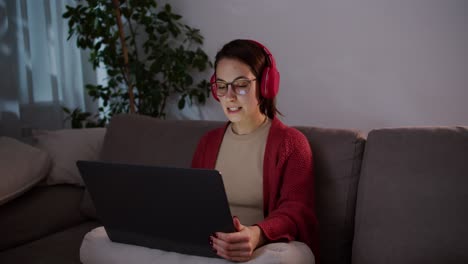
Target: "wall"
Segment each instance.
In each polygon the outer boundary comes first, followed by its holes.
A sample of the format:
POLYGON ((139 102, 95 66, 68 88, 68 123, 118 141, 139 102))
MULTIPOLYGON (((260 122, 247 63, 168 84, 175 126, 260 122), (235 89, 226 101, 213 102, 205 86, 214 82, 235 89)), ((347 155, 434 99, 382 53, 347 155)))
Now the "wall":
MULTIPOLYGON (((251 1, 247 0, 170 0, 174 10, 182 15, 185 23, 200 28, 205 38, 205 49, 212 58, 225 42, 237 38, 254 38, 266 44, 275 56, 281 75, 281 89, 278 98, 279 108, 285 116, 282 120, 291 125, 308 125, 343 128, 356 128, 366 132, 373 128, 401 126, 468 125, 468 33, 468 1, 460 0, 300 0, 293 1, 265 0, 251 1)), ((210 104, 200 109, 192 109, 173 116, 173 118, 195 118, 225 120, 219 106, 211 100, 210 104)))
MULTIPOLYGON (((365 132, 378 127, 446 125, 468 125, 468 8, 468 0, 300 0, 291 1, 269 0, 196 0, 171 0, 174 11, 183 15, 184 23, 200 28, 205 38, 205 49, 212 59, 224 43, 235 38, 254 38, 266 44, 275 55, 281 75, 281 89, 278 98, 279 109, 286 115, 283 119, 287 124, 359 129, 365 132)), ((11 16, 7 33, 3 31, 5 12, 0 8, 0 130, 0 135, 19 135, 21 128, 47 124, 49 113, 60 111, 56 109, 57 104, 39 106, 44 109, 40 117, 36 107, 26 109, 28 124, 19 121, 21 93, 18 89, 24 86, 24 76, 34 77, 31 72, 20 74, 18 64, 22 51, 17 49, 21 37, 35 32, 18 31, 21 21, 17 20, 15 7, 20 3, 36 3, 31 1, 0 0, 0 4, 5 2, 11 16)), ((226 120, 216 101, 211 98, 208 105, 200 108, 194 107, 181 112, 174 109, 168 118, 226 120)), ((82 98, 76 91, 70 91, 69 99, 82 98)), ((35 88, 24 93, 31 95, 39 91, 35 88)), ((61 122, 61 117, 57 117, 55 123, 61 122)))

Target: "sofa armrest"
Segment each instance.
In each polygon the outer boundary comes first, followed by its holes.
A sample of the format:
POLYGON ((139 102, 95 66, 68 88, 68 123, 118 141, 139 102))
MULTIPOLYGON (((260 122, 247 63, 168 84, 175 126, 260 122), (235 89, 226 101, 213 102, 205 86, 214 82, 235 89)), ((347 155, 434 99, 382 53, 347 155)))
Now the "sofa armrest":
POLYGON ((81 214, 79 208, 83 193, 83 188, 69 185, 57 185, 53 186, 40 186, 36 187, 14 200, 4 205, 0 206, 0 251, 26 243, 65 229, 85 221, 86 217, 81 214))

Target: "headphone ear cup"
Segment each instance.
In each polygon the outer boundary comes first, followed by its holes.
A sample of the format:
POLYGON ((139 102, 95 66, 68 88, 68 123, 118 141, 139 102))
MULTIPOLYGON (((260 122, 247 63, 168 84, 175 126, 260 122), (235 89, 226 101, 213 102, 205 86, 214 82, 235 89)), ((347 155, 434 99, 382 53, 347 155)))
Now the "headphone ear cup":
POLYGON ((279 73, 275 67, 266 67, 263 72, 262 74, 261 87, 261 93, 263 97, 270 99, 274 98, 277 94, 279 89, 279 82, 280 78, 279 73))
POLYGON ((270 67, 266 67, 263 71, 262 73, 261 86, 261 95, 266 98, 269 98, 269 87, 268 89, 269 81, 270 67))
POLYGON ((216 88, 217 90, 216 78, 216 74, 213 74, 210 79, 210 89, 214 99, 218 101, 220 101, 216 93, 215 92, 216 88))

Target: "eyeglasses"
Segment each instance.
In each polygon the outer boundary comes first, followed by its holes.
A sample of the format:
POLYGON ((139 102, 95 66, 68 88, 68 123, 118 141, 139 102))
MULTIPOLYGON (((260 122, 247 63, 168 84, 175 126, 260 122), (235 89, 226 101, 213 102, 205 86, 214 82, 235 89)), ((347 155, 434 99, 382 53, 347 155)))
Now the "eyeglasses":
POLYGON ((237 79, 231 82, 217 81, 211 84, 211 87, 218 97, 222 97, 226 95, 228 91, 228 87, 230 84, 235 94, 240 95, 245 95, 249 92, 250 88, 251 82, 257 80, 255 79, 237 79))

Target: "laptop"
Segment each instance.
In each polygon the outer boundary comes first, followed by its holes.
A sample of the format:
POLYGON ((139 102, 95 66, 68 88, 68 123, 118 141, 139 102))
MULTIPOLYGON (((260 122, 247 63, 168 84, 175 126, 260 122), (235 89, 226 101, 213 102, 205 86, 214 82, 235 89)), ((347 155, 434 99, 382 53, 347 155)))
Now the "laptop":
POLYGON ((221 174, 215 170, 165 167, 136 165, 90 161, 78 161, 77 165, 96 208, 97 215, 104 227, 111 241, 188 254, 209 257, 219 257, 212 251, 209 241, 209 236, 215 232, 235 232, 221 174))

